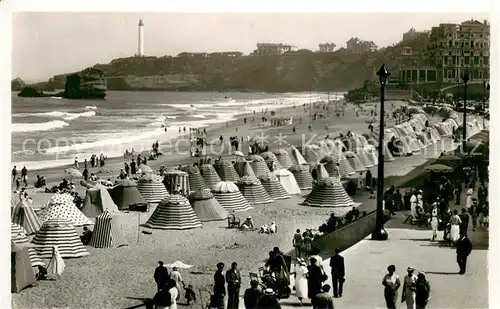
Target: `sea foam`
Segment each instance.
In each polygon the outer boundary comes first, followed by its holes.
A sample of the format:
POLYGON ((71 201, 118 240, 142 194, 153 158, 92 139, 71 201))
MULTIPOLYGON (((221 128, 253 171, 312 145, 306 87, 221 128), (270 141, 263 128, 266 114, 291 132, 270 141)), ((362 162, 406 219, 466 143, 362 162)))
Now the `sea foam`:
POLYGON ((54 120, 54 121, 45 122, 41 123, 13 123, 12 126, 12 132, 28 132, 41 131, 45 131, 53 129, 61 128, 69 125, 67 122, 58 120, 54 120))

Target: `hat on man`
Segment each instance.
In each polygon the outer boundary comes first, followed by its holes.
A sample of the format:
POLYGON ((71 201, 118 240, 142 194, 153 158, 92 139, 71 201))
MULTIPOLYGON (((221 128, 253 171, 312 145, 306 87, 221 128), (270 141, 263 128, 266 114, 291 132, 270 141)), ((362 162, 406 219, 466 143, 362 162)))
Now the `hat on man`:
POLYGON ((267 295, 274 295, 275 293, 273 289, 269 288, 267 288, 266 290, 265 288, 264 294, 267 295))
POLYGON ((407 270, 408 272, 416 270, 411 266, 408 266, 407 270))

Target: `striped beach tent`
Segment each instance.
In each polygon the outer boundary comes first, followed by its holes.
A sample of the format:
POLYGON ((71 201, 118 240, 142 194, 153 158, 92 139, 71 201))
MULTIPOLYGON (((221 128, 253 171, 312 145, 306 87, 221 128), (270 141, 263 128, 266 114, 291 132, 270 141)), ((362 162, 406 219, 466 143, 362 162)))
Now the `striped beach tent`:
POLYGON ((350 151, 347 151, 343 154, 355 172, 362 172, 366 171, 366 168, 362 163, 358 157, 354 152, 350 151))
POLYGON ((274 152, 275 155, 280 164, 281 164, 282 168, 286 169, 292 166, 293 164, 293 162, 287 150, 281 148, 274 152))
POLYGON ((255 175, 257 176, 269 173, 270 171, 264 159, 259 155, 249 155, 248 159, 253 170, 255 175))
POLYGON ((300 194, 301 192, 300 188, 294 176, 289 170, 285 169, 282 169, 278 170, 273 172, 273 173, 281 184, 287 193, 291 195, 300 194))
POLYGON ((334 154, 334 155, 336 159, 339 164, 340 175, 342 178, 346 178, 356 173, 355 172, 355 171, 351 166, 347 159, 343 153, 337 153, 339 154, 334 154))
POLYGON ((90 225, 94 223, 82 213, 76 206, 72 200, 70 203, 69 199, 64 198, 60 199, 56 198, 51 200, 45 208, 41 210, 39 218, 42 223, 44 223, 52 219, 63 219, 69 221, 73 226, 77 226, 90 225))
POLYGON ((214 196, 208 189, 192 192, 189 196, 190 202, 194 211, 198 217, 202 222, 209 221, 214 221, 223 220, 227 218, 229 214, 227 210, 223 208, 214 196))
POLYGON ((312 188, 312 185, 313 179, 310 172, 309 171, 309 166, 307 165, 294 165, 288 169, 293 175, 298 185, 301 190, 307 190, 312 188))
POLYGON ((226 210, 230 212, 245 211, 253 208, 253 206, 247 201, 238 188, 233 182, 220 181, 213 187, 212 192, 217 200, 226 210))
POLYGON ((105 210, 103 213, 96 217, 95 221, 96 220, 92 236, 90 240, 89 245, 96 248, 114 248, 122 246, 128 245, 124 233, 120 224, 120 216, 109 212, 105 210))
POLYGON ((270 171, 271 170, 277 170, 282 168, 282 167, 275 154, 269 151, 264 152, 260 153, 260 155, 265 161, 270 171))
MULTIPOLYGON (((318 163, 310 165, 310 169, 311 175, 315 175, 316 176, 312 178, 317 181, 328 178, 330 176, 326 168, 324 163, 318 163)), ((333 172, 334 176, 332 177, 340 177, 340 173, 338 169, 339 168, 335 166, 333 172)))
POLYGON ((290 147, 290 151, 291 157, 296 161, 294 162, 300 165, 307 164, 307 162, 303 156, 302 155, 302 154, 295 146, 291 145, 290 147))
POLYGON ((320 160, 322 153, 319 145, 309 144, 309 145, 305 145, 302 149, 302 153, 307 163, 316 163, 320 160))
MULTIPOLYGON (((29 245, 29 241, 27 237, 26 232, 22 227, 17 224, 13 223, 11 223, 11 242, 12 242, 19 245, 29 245)), ((28 249, 31 262, 31 265, 34 267, 41 266, 45 266, 45 264, 41 258, 38 255, 34 248, 30 248, 28 249)))
POLYGON ((75 258, 89 255, 75 229, 74 225, 72 225, 70 221, 60 218, 54 218, 45 222, 35 236, 32 241, 33 244, 38 245, 34 247, 41 258, 48 259, 52 258, 53 254, 52 246, 57 246, 62 258, 75 258))
POLYGON ((146 174, 137 181, 137 188, 142 196, 146 202, 151 203, 158 203, 165 198, 169 196, 169 194, 165 186, 160 178, 156 175, 146 174))
POLYGON ((128 179, 123 179, 117 183, 114 187, 107 189, 119 210, 138 209, 147 209, 147 203, 140 193, 135 182, 128 179))
POLYGON ((229 160, 224 159, 220 159, 214 163, 214 168, 222 181, 230 181, 234 182, 238 181, 240 177, 229 160))
POLYGON ((144 226, 148 228, 154 229, 177 230, 192 229, 202 227, 202 223, 192 208, 188 200, 180 194, 173 194, 161 201, 144 226))
POLYGON ((26 201, 21 200, 16 206, 12 208, 12 213, 11 222, 15 223, 24 228, 24 229, 28 235, 36 233, 40 228, 42 224, 34 210, 26 201))
POLYGON ((283 199, 287 199, 291 197, 283 187, 276 176, 272 173, 268 173, 267 175, 260 175, 259 179, 262 185, 271 198, 275 200, 283 199))
POLYGON ((190 187, 190 191, 196 191, 204 189, 208 189, 208 185, 207 187, 198 167, 193 165, 190 165, 183 168, 182 167, 182 171, 188 173, 188 178, 190 187))
POLYGON ((184 195, 188 195, 191 191, 189 181, 189 177, 187 173, 179 170, 168 170, 165 174, 165 181, 166 181, 165 185, 167 189, 170 194, 174 194, 176 192, 180 192, 184 194, 184 195))
POLYGON ((316 183, 312 191, 302 204, 302 205, 316 207, 333 207, 333 211, 336 216, 343 216, 351 209, 354 203, 345 190, 338 178, 330 177, 316 183))
POLYGON ((81 210, 84 215, 91 218, 96 217, 105 211, 112 212, 112 213, 119 212, 117 205, 115 204, 108 191, 107 188, 100 184, 98 184, 94 187, 90 188, 86 190, 86 195, 84 201, 83 206, 81 210))
POLYGON ((240 191, 245 198, 253 205, 261 204, 265 204, 273 202, 273 200, 266 191, 258 179, 254 177, 248 176, 244 176, 236 183, 240 191))
POLYGON ((209 188, 213 188, 217 183, 221 181, 220 177, 219 176, 212 165, 208 164, 202 164, 200 168, 200 172, 203 178, 204 182, 209 188))
POLYGON ((236 171, 240 177, 245 176, 251 176, 256 177, 256 176, 250 164, 250 162, 243 158, 241 158, 234 163, 234 167, 236 171))

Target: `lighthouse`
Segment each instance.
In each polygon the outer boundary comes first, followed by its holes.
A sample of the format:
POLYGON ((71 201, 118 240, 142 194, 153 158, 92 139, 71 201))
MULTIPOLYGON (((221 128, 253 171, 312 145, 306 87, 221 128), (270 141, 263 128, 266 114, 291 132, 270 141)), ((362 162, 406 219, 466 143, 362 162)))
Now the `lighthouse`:
POLYGON ((139 20, 138 29, 138 56, 144 56, 144 25, 142 19, 139 20))

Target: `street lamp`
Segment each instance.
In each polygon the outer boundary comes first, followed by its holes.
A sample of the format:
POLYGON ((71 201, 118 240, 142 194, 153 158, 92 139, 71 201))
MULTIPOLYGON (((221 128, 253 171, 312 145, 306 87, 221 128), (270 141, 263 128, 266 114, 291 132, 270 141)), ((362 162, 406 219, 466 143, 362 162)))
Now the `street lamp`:
POLYGON ((462 139, 463 137, 462 144, 462 151, 465 151, 466 147, 466 140, 467 142, 466 131, 467 124, 466 115, 466 107, 467 99, 466 101, 467 89, 467 84, 469 80, 469 74, 467 70, 465 70, 462 76, 462 78, 464 85, 464 99, 463 118, 462 139))
POLYGON ((376 225, 375 229, 372 233, 372 240, 388 240, 388 234, 384 228, 383 215, 383 206, 384 184, 384 163, 383 152, 385 148, 383 144, 384 134, 384 107, 385 91, 385 87, 387 80, 390 75, 385 66, 385 64, 383 64, 377 73, 380 83, 380 121, 379 135, 378 148, 378 165, 377 188, 377 202, 376 225))

